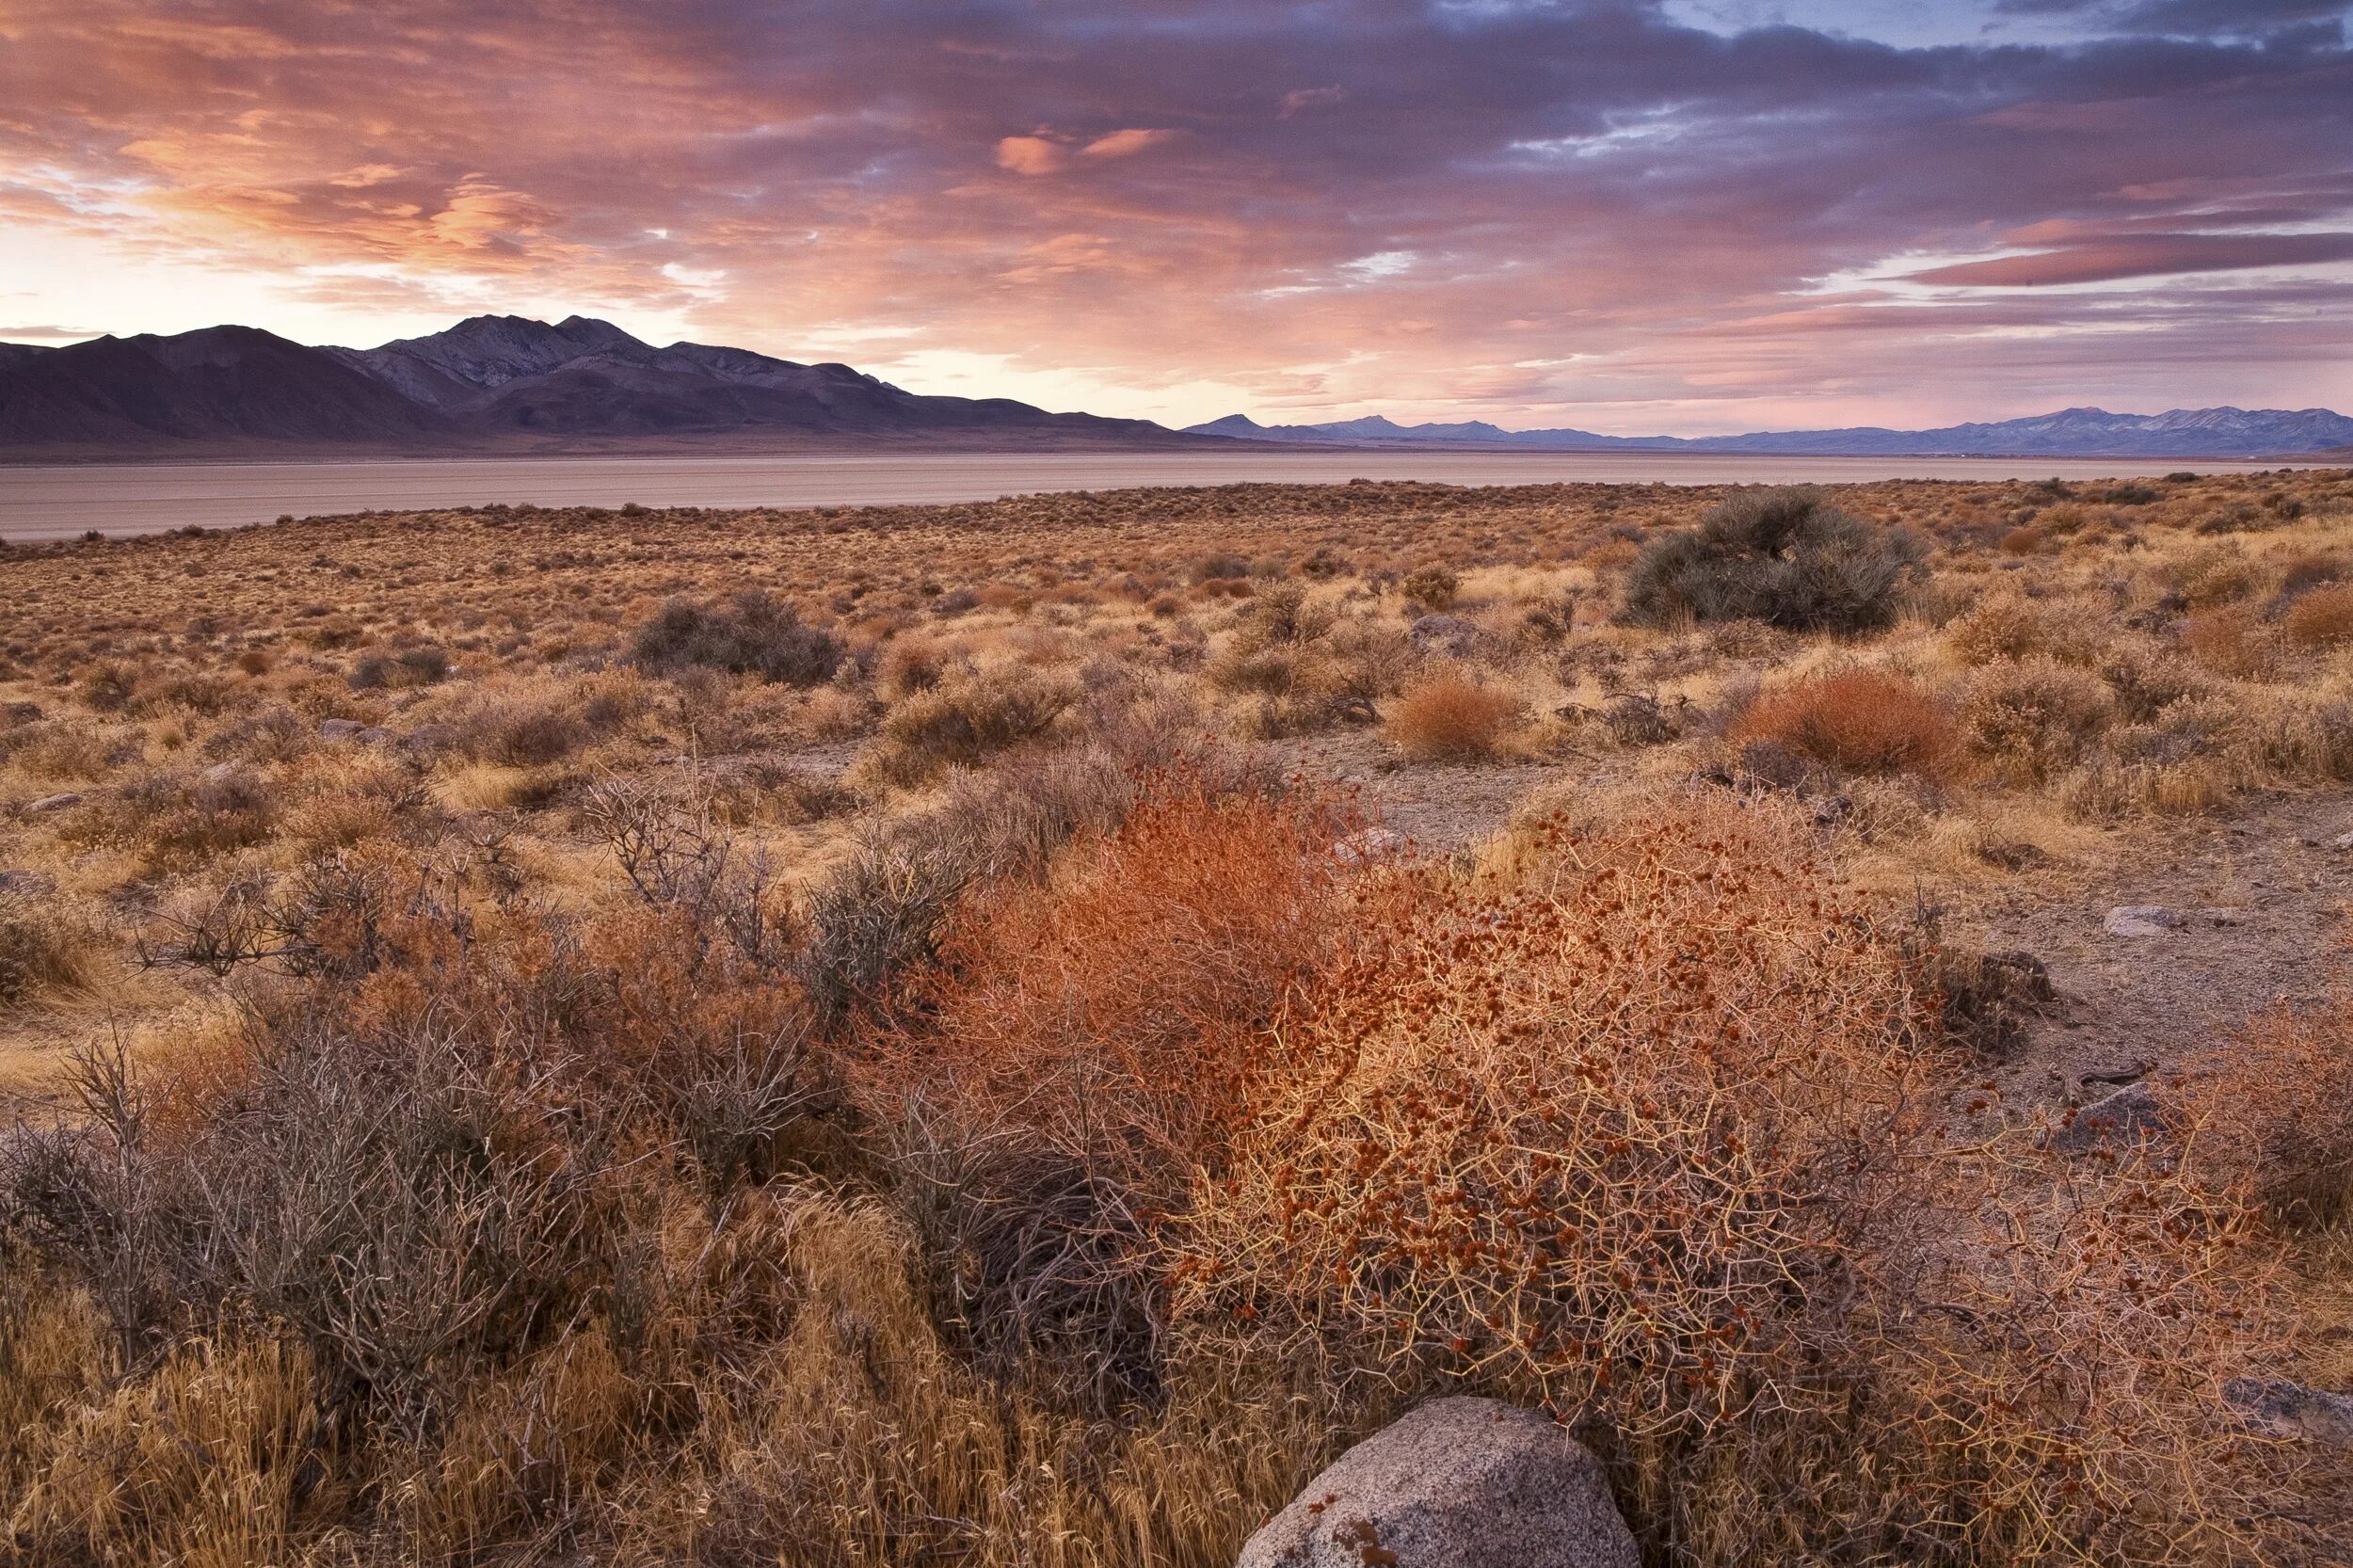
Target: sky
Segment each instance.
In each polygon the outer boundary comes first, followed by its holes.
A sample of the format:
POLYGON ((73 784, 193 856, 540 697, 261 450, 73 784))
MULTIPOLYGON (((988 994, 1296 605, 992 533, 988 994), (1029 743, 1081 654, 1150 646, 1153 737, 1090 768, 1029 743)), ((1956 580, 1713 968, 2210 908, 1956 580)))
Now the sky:
POLYGON ((370 345, 482 312, 603 316, 655 343, 685 338, 852 364, 910 388, 1188 423, 1242 410, 1272 424, 1366 415, 1679 434, 1864 424, 1915 427, 2090 404, 2137 411, 2214 405, 2353 409, 2353 6, 2293 0, 0 0, 0 339, 40 344, 240 321, 306 342, 370 345))

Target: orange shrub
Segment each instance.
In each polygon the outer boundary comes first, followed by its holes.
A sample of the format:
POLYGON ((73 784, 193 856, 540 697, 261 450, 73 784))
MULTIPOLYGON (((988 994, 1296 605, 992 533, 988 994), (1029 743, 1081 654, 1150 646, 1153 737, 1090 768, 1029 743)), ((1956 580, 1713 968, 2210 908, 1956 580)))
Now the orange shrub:
POLYGON ((1388 737, 1410 756, 1421 760, 1466 760, 1486 758, 1521 712, 1521 705, 1512 695, 1451 675, 1431 678, 1408 688, 1393 708, 1386 724, 1388 737))
POLYGON ((1737 718, 1728 735, 1735 744, 1769 739, 1824 763, 1850 771, 1872 774, 1906 773, 1937 780, 1950 776, 1961 751, 1958 730, 1949 713, 1931 693, 1902 676, 1879 670, 1852 670, 1804 680, 1760 697, 1737 718))
POLYGON ((2313 589, 2295 599, 2284 618, 2284 630, 2289 640, 2300 647, 2311 648, 2337 648, 2353 641, 2353 583, 2313 589))
POLYGON ((2185 621, 2180 634, 2183 647, 2201 666, 2232 679, 2255 680, 2267 676, 2276 662, 2275 632, 2243 607, 2231 606, 2201 613, 2185 621))
POLYGON ((1338 907, 1331 846, 1340 827, 1318 806, 1162 783, 1117 831, 1071 846, 1064 872, 1044 884, 1014 883, 975 900, 954 920, 941 945, 940 975, 919 1013, 866 1037, 855 1079, 860 1097, 880 1112, 913 1098, 966 1134, 1004 1140, 1170 1198, 1169 1175, 1209 1159, 1247 1106, 1270 1024, 1292 984, 1330 949, 1338 907))

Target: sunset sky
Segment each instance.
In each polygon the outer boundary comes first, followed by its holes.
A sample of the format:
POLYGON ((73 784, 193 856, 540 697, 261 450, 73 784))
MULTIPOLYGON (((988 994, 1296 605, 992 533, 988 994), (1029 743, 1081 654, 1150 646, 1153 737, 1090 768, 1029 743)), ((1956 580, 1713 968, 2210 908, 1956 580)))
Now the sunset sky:
POLYGON ((604 315, 656 343, 682 337, 855 364, 919 391, 994 394, 1180 423, 1242 410, 1272 422, 1371 413, 1647 434, 2009 417, 2082 402, 2137 411, 2212 404, 2353 409, 2353 7, 2266 0, 1554 4, 1501 0, 1013 4, 849 0, 0 0, 0 338, 38 343, 240 321, 305 341, 368 345, 482 312, 604 315))

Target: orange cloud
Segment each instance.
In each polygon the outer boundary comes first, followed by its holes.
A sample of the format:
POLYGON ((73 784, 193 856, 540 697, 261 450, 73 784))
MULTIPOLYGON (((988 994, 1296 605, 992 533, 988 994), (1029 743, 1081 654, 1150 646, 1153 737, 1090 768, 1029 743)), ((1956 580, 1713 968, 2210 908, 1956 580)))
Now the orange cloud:
POLYGON ((1168 129, 1131 128, 1118 130, 1100 136, 1087 143, 1082 150, 1083 155, 1096 158, 1113 159, 1128 157, 1174 139, 1180 133, 1168 129))
POLYGON ((1068 155, 1064 146, 1043 136, 1005 136, 996 146, 996 161, 999 167, 1019 174, 1032 176, 1048 174, 1065 167, 1068 155))

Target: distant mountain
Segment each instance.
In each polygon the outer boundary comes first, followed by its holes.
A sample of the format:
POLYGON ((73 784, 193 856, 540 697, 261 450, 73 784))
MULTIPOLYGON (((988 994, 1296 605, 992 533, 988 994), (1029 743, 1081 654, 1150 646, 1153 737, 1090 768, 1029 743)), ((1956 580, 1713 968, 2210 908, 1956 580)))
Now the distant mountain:
POLYGON ((0 344, 0 456, 25 458, 229 454, 303 455, 332 448, 412 454, 676 448, 769 449, 876 443, 959 446, 1202 446, 1214 444, 1144 421, 1051 413, 1016 401, 919 395, 839 363, 803 364, 733 348, 681 343, 657 349, 607 322, 574 316, 553 326, 518 316, 475 316, 441 332, 364 350, 304 346, 258 329, 225 326, 172 336, 104 337, 58 348, 0 344))
POLYGON ((1326 445, 1562 451, 1646 450, 1819 456, 2198 457, 2296 456, 2353 443, 2353 420, 2326 409, 2254 410, 2222 408, 2149 415, 2116 414, 2093 408, 2075 408, 2046 415, 1910 432, 1873 427, 1754 433, 1709 438, 1609 437, 1575 429, 1506 430, 1483 422, 1400 425, 1380 416, 1320 424, 1262 426, 1239 414, 1190 427, 1190 433, 1252 440, 1326 445))

